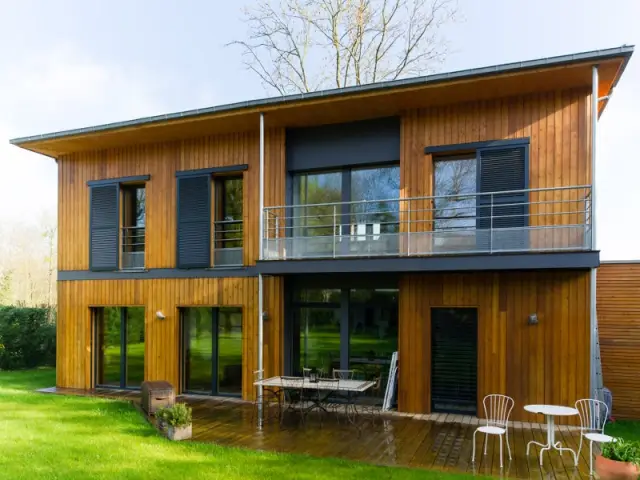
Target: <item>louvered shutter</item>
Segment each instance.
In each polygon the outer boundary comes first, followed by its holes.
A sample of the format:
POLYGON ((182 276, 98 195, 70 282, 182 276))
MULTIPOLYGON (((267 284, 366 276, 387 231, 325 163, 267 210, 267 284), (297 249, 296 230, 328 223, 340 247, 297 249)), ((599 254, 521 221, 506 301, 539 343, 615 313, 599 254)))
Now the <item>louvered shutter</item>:
POLYGON ((436 412, 452 412, 468 414, 476 414, 477 387, 477 310, 468 308, 449 309, 433 308, 431 318, 432 330, 431 347, 431 388, 432 410, 436 412))
POLYGON ((527 188, 527 154, 528 146, 507 147, 479 149, 477 153, 479 170, 478 179, 479 193, 508 192, 512 193, 497 193, 492 196, 482 194, 478 199, 477 237, 478 247, 495 252, 506 251, 517 251, 526 249, 528 236, 524 227, 528 226, 528 196, 526 192, 513 193, 514 190, 523 190, 527 188), (492 228, 491 232, 483 231, 492 228))
POLYGON ((211 266, 210 255, 211 212, 210 199, 211 178, 208 174, 201 176, 177 178, 177 194, 178 198, 177 207, 177 268, 206 268, 211 266))
POLYGON ((90 187, 90 271, 112 271, 118 269, 118 246, 119 228, 118 205, 119 185, 111 185, 90 187))

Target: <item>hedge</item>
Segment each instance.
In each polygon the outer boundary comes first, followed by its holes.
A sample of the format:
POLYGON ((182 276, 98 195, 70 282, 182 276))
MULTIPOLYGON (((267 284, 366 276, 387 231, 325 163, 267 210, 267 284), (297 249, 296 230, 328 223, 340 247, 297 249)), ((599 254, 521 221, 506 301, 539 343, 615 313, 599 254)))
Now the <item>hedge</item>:
POLYGON ((49 319, 49 309, 43 308, 0 307, 0 370, 10 370, 55 365, 56 328, 55 323, 55 318, 49 319))

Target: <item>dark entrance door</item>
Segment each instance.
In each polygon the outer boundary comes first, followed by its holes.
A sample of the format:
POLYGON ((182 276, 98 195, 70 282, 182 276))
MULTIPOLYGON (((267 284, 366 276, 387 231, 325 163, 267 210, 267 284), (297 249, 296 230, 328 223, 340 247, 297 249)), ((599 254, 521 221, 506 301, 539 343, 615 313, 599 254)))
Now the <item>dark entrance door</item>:
POLYGON ((433 308, 431 318, 432 326, 431 349, 432 353, 431 372, 431 392, 432 412, 448 412, 468 414, 476 414, 477 398, 477 308, 433 308))

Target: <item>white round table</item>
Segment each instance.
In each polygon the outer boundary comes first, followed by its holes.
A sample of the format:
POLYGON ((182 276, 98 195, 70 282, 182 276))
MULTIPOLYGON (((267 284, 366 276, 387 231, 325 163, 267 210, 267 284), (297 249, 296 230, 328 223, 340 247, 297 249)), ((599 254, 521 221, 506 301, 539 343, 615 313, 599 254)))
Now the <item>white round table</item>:
POLYGON ((562 447, 560 442, 555 442, 555 431, 554 416, 569 416, 578 415, 578 410, 571 407, 552 405, 527 405, 523 408, 530 413, 542 414, 546 416, 547 430, 547 444, 545 445, 535 441, 530 441, 527 445, 527 455, 529 455, 530 444, 534 444, 542 447, 540 451, 540 464, 542 467, 543 461, 543 452, 546 450, 569 451, 573 454, 575 465, 578 466, 578 458, 576 452, 570 448, 562 447))

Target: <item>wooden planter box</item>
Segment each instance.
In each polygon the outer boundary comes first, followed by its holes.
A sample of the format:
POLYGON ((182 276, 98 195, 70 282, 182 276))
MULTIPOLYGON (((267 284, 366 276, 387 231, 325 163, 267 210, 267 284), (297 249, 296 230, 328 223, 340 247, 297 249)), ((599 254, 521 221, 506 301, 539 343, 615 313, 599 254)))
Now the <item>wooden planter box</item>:
POLYGON ((171 383, 164 381, 144 381, 141 386, 141 401, 143 410, 149 415, 155 414, 158 409, 173 406, 175 402, 175 393, 171 383))
POLYGON ((183 427, 173 427, 169 425, 167 427, 167 436, 170 440, 177 441, 190 439, 192 436, 192 423, 187 426, 183 427))
POLYGON ((640 475, 640 468, 632 463, 617 461, 605 458, 601 455, 596 455, 595 468, 596 472, 602 480, 637 480, 640 475))

